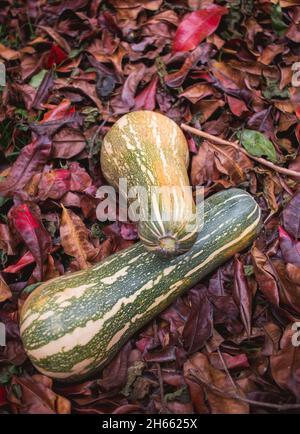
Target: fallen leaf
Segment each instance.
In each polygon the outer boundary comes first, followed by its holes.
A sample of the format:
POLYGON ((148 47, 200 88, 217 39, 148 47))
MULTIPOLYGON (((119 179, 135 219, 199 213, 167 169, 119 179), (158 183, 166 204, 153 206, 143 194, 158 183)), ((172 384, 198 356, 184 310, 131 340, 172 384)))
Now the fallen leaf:
POLYGON ((55 65, 59 65, 65 60, 69 57, 68 56, 65 51, 62 50, 59 45, 53 44, 51 48, 47 59, 46 60, 46 68, 49 69, 53 67, 55 65))
POLYGON ((157 88, 158 78, 156 75, 151 81, 135 98, 135 109, 137 110, 141 109, 148 110, 154 110, 156 105, 156 94, 157 88))
POLYGON ((206 392, 209 406, 212 414, 240 414, 249 413, 249 405, 242 401, 228 397, 229 394, 234 396, 237 395, 244 397, 243 392, 239 389, 235 389, 232 384, 226 373, 215 368, 210 364, 206 356, 201 353, 195 353, 184 365, 184 376, 191 381, 195 382, 199 381, 203 386, 206 392), (214 388, 213 390, 210 386, 214 388))
POLYGON ((11 230, 7 224, 0 223, 0 248, 5 251, 8 255, 15 255, 16 253, 16 249, 18 242, 18 240, 15 234, 13 234, 11 230))
POLYGON ((52 154, 54 158, 69 159, 77 155, 85 149, 86 145, 86 140, 84 136, 81 131, 71 128, 66 127, 59 130, 53 137, 53 145, 52 154))
POLYGON ((27 204, 21 204, 11 208, 9 216, 12 224, 19 235, 23 240, 35 259, 37 266, 37 274, 39 282, 43 280, 43 265, 51 249, 52 245, 51 237, 42 224, 42 222, 32 213, 27 204))
POLYGON ((244 129, 239 136, 240 142, 243 146, 251 155, 259 157, 266 156, 270 161, 275 162, 277 161, 277 157, 276 152, 274 146, 271 141, 266 138, 263 134, 258 131, 244 129))
POLYGON ((251 336, 251 328, 252 306, 252 292, 248 285, 243 266, 242 262, 236 257, 234 263, 234 279, 233 294, 233 298, 238 307, 240 311, 240 315, 246 331, 251 336))
POLYGON ((232 113, 236 116, 240 116, 244 113, 246 113, 249 111, 244 101, 240 99, 235 98, 229 95, 227 95, 227 101, 230 109, 232 113))
POLYGON ((123 102, 125 102, 129 107, 133 107, 135 104, 135 94, 138 86, 140 82, 143 78, 145 73, 146 68, 142 63, 140 66, 130 73, 125 82, 123 86, 122 92, 122 96, 121 97, 123 102))
POLYGON ((35 375, 31 377, 27 376, 20 377, 14 376, 8 393, 8 400, 13 407, 15 413, 22 414, 69 414, 71 411, 71 405, 70 401, 63 397, 56 394, 52 389, 52 380, 45 376, 39 375, 35 375), (20 396, 17 396, 15 392, 17 385, 20 389, 20 396))
POLYGON ((286 262, 299 266, 300 266, 300 241, 296 241, 292 239, 288 233, 280 226, 279 229, 279 235, 280 247, 283 257, 285 261, 286 262))
POLYGON ((194 104, 200 100, 208 96, 215 95, 215 93, 214 89, 211 85, 204 83, 198 83, 200 84, 195 84, 191 86, 186 89, 178 96, 183 97, 184 97, 190 101, 194 104))
POLYGON ((298 191, 293 197, 288 204, 284 209, 282 214, 283 220, 283 224, 285 229, 290 235, 296 239, 300 239, 300 191, 298 191))
POLYGON ((17 262, 17 263, 10 265, 2 270, 3 272, 8 273, 17 273, 22 270, 22 269, 28 265, 32 264, 35 262, 35 258, 34 257, 30 251, 27 251, 17 262))
POLYGON ((13 60, 19 59, 20 55, 20 53, 19 52, 8 47, 0 43, 0 57, 8 61, 13 60))
POLYGON ((67 209, 62 205, 63 210, 61 220, 60 233, 61 243, 65 252, 69 255, 75 257, 79 265, 79 269, 85 269, 89 267, 89 260, 91 260, 97 255, 97 251, 94 247, 89 240, 89 233, 85 225, 81 219, 72 211, 67 209))
POLYGON ((59 46, 67 53, 70 53, 71 49, 70 45, 68 43, 65 38, 62 37, 56 30, 51 27, 47 26, 39 25, 38 27, 46 32, 56 43, 59 46))
POLYGON ((12 293, 9 287, 6 283, 0 273, 0 303, 1 303, 7 300, 12 297, 12 293))
POLYGON ((193 353, 201 349, 205 344, 207 340, 211 337, 213 325, 213 314, 212 307, 207 297, 206 288, 200 286, 200 289, 195 288, 188 292, 188 300, 191 306, 190 312, 185 324, 182 334, 185 348, 187 349, 189 353, 193 353))
POLYGON ((51 152, 51 147, 52 145, 50 140, 47 136, 43 136, 27 145, 22 149, 16 161, 12 166, 8 176, 6 177, 4 181, 0 183, 0 193, 6 196, 10 196, 16 192, 23 189, 32 176, 45 164, 51 152))
POLYGON ((173 45, 173 51, 176 52, 188 51, 193 49, 208 36, 212 34, 217 28, 223 15, 228 13, 227 8, 213 4, 202 9, 190 13, 184 16, 177 29, 173 45))
POLYGON ((251 251, 254 268, 255 276, 258 283, 259 288, 270 302, 279 307, 279 295, 278 291, 276 275, 268 257, 264 253, 259 250, 255 244, 254 245, 251 251))
POLYGON ((293 393, 298 400, 300 396, 300 371, 299 373, 300 365, 300 347, 295 347, 291 345, 289 347, 279 351, 278 353, 270 357, 270 364, 272 375, 275 381, 280 387, 293 393))

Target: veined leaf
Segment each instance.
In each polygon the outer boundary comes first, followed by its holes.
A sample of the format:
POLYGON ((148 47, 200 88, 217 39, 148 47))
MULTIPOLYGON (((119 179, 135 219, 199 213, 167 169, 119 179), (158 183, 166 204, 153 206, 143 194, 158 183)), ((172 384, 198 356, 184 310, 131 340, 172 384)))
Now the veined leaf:
POLYGON ((176 33, 173 48, 173 52, 185 52, 196 48, 198 44, 215 31, 219 25, 222 16, 228 13, 228 8, 213 4, 204 8, 186 15, 179 25, 176 33))
POLYGON ((86 227, 80 217, 76 215, 72 210, 66 209, 62 204, 63 210, 60 231, 61 243, 64 249, 65 253, 74 257, 75 257, 79 265, 80 269, 88 268, 89 264, 89 260, 95 257, 98 252, 90 242, 88 238, 89 233, 86 227))
POLYGON ((40 72, 32 77, 29 84, 34 88, 36 89, 39 88, 39 87, 43 80, 47 72, 47 70, 43 69, 40 72))
POLYGON ((4 280, 0 274, 0 303, 5 301, 10 298, 11 298, 12 294, 12 293, 9 287, 4 280))
POLYGON ((252 155, 257 157, 266 156, 271 162, 276 162, 277 158, 275 148, 271 141, 263 134, 257 131, 246 129, 239 134, 239 138, 241 143, 246 150, 252 155))

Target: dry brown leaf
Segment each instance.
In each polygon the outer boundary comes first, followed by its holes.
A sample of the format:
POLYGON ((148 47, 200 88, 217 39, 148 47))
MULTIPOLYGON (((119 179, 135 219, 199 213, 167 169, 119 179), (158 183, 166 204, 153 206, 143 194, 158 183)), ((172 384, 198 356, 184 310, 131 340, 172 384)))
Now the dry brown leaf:
POLYGON ((213 367, 205 355, 201 353, 195 353, 184 365, 184 376, 191 381, 199 381, 205 388, 207 395, 207 400, 212 414, 240 414, 249 413, 249 405, 245 402, 228 397, 228 395, 237 395, 244 398, 243 391, 235 389, 229 377, 222 371, 213 367), (218 392, 212 391, 218 389, 218 392))
POLYGON ((71 49, 71 48, 66 40, 57 32, 52 28, 47 26, 44 26, 40 25, 39 28, 40 28, 46 32, 60 47, 68 53, 70 53, 71 49))
POLYGON ((89 233, 86 227, 80 217, 76 215, 73 211, 66 209, 62 204, 63 211, 61 221, 60 231, 61 243, 64 249, 67 254, 75 257, 79 265, 80 269, 84 269, 88 268, 89 264, 89 260, 91 260, 97 255, 97 251, 94 247, 89 240, 89 233))
POLYGON ((0 57, 8 61, 11 60, 15 60, 19 58, 20 57, 20 53, 17 51, 5 46, 4 45, 0 43, 0 57))
POLYGON ((0 274, 0 303, 1 303, 12 297, 12 293, 9 287, 4 280, 0 274))
POLYGON ((254 268, 255 275, 259 288, 268 300, 275 305, 279 307, 279 296, 277 284, 276 279, 276 273, 273 267, 269 258, 262 252, 257 248, 255 243, 251 251, 254 268))
POLYGON ((11 404, 14 413, 21 414, 70 414, 71 410, 71 405, 70 401, 62 396, 56 394, 52 389, 53 385, 53 381, 49 378, 43 375, 34 375, 30 377, 28 375, 20 377, 14 376, 12 380, 12 384, 8 394, 8 399, 11 404), (16 386, 18 386, 21 392, 21 396, 17 396, 14 392, 16 386))

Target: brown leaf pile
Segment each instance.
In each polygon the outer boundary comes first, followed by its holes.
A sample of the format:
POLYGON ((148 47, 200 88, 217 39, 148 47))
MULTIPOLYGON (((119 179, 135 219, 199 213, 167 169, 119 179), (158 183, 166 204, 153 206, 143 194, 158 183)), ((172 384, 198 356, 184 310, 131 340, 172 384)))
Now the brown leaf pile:
POLYGON ((206 196, 232 185, 247 189, 263 209, 264 227, 259 238, 248 251, 238 255, 178 300, 124 346, 115 359, 99 374, 87 381, 72 385, 56 383, 36 372, 24 353, 18 330, 18 310, 38 282, 86 267, 135 242, 137 235, 134 224, 117 222, 102 225, 96 218, 97 188, 105 183, 99 165, 99 151, 104 135, 120 115, 136 109, 158 110, 180 123, 187 123, 208 133, 229 140, 235 140, 238 132, 248 129, 263 133, 274 145, 278 165, 298 171, 300 167, 300 94, 292 79, 299 58, 300 26, 300 4, 294 1, 238 0, 178 0, 171 2, 160 0, 79 0, 48 2, 43 0, 22 2, 3 0, 0 9, 0 61, 6 65, 7 84, 1 88, 0 127, 0 320, 7 330, 7 345, 0 348, 0 413, 175 413, 232 413, 299 412, 300 386, 299 378, 300 348, 294 345, 295 324, 300 318, 300 193, 298 181, 258 164, 236 149, 187 135, 191 156, 190 176, 192 185, 204 185, 206 196))

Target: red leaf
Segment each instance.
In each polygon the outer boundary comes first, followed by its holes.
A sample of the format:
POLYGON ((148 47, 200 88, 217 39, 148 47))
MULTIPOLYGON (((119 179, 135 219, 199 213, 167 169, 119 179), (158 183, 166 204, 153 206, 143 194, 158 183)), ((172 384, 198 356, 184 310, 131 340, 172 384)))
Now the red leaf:
MULTIPOLYGON (((247 355, 243 353, 232 356, 232 355, 223 352, 222 355, 223 361, 224 359, 225 364, 228 369, 239 369, 248 368, 249 366, 247 355)), ((217 369, 224 370, 224 365, 218 353, 210 353, 209 356, 210 363, 217 369)))
POLYGON ((22 189, 37 171, 46 163, 51 151, 51 142, 49 138, 44 136, 36 140, 35 140, 23 148, 5 180, 0 183, 0 192, 4 195, 11 195, 15 192, 22 189))
POLYGON ((229 95, 227 97, 228 104, 232 113, 236 116, 241 116, 243 113, 248 111, 248 109, 246 105, 243 100, 240 100, 229 95))
POLYGON ((6 404, 7 403, 6 396, 6 391, 5 387, 0 385, 0 406, 2 406, 6 404))
POLYGON ((76 162, 72 162, 69 167, 69 169, 55 169, 48 172, 44 173, 39 183, 39 198, 44 201, 46 198, 57 199, 61 198, 63 195, 69 191, 74 191, 83 192, 87 188, 91 186, 92 182, 90 177, 86 171, 76 162))
POLYGON ((41 122, 40 121, 41 124, 46 122, 63 119, 64 118, 71 115, 75 112, 75 108, 71 106, 71 101, 66 99, 65 99, 57 106, 45 113, 41 122))
POLYGON ((207 297, 205 286, 199 285, 199 286, 189 291, 188 298, 191 308, 190 312, 185 324, 183 331, 184 346, 188 351, 190 353, 194 353, 203 347, 212 334, 213 325, 212 306, 207 297))
POLYGON ((141 109, 150 110, 154 110, 156 105, 156 92, 158 80, 158 78, 156 75, 151 81, 148 86, 147 86, 136 96, 135 101, 135 108, 136 110, 141 109))
POLYGON ((66 58, 67 60, 68 56, 58 45, 54 44, 53 44, 51 48, 47 59, 46 60, 46 68, 48 69, 52 68, 53 64, 60 65, 66 58))
POLYGON ((182 52, 194 49, 197 45, 214 32, 217 28, 223 15, 228 13, 228 10, 224 7, 213 4, 204 9, 198 10, 186 15, 180 23, 176 32, 173 47, 173 52, 182 52))
POLYGON ((293 197, 283 211, 282 215, 284 227, 288 232, 291 235, 295 238, 298 239, 300 238, 300 191, 298 191, 293 197))
POLYGON ((43 264, 51 250, 51 237, 41 223, 31 212, 27 204, 21 204, 12 208, 10 212, 10 217, 13 225, 31 252, 37 263, 37 276, 38 280, 43 280, 43 264))
POLYGON ((71 174, 69 170, 65 169, 57 169, 44 173, 39 183, 39 197, 42 201, 48 198, 57 199, 61 198, 64 194, 70 190, 70 184, 71 174))
POLYGON ((300 266, 300 243, 298 240, 298 242, 291 238, 289 234, 280 226, 279 227, 279 234, 280 248, 285 262, 293 264, 300 266))
POLYGON ((16 264, 13 264, 7 267, 3 270, 3 272, 8 273, 17 273, 23 269, 25 267, 35 262, 35 258, 33 257, 32 253, 28 251, 28 252, 25 253, 16 264))
POLYGON ((240 315, 246 331, 249 336, 251 335, 251 326, 252 304, 252 292, 248 285, 243 266, 242 262, 236 257, 234 264, 234 277, 233 294, 233 298, 238 307, 240 311, 240 315))

